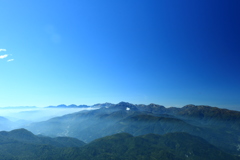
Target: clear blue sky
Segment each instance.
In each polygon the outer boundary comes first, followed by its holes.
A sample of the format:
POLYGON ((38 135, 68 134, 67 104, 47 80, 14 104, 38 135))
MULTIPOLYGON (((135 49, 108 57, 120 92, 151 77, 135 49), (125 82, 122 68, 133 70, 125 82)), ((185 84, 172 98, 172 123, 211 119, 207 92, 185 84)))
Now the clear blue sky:
POLYGON ((138 104, 144 104, 155 103, 167 106, 182 106, 187 104, 206 105, 235 109, 240 109, 240 0, 234 0, 229 1, 223 0, 182 0, 78 0, 0 0, 0 106, 43 106, 63 104, 91 104, 107 102, 116 103, 123 101, 138 104))

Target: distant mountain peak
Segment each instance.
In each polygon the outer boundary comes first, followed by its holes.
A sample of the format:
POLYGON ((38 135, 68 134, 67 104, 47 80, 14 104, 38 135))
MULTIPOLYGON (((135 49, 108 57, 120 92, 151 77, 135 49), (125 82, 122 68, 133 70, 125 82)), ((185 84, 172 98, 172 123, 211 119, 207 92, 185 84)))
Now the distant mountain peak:
POLYGON ((7 118, 0 116, 0 121, 9 121, 7 118))
POLYGON ((119 103, 114 106, 114 108, 122 110, 128 110, 126 111, 132 110, 137 111, 138 110, 136 106, 136 105, 126 102, 121 102, 119 103))
POLYGON ((91 106, 91 107, 96 108, 102 108, 103 107, 108 108, 114 105, 114 104, 106 102, 107 103, 98 103, 91 106))

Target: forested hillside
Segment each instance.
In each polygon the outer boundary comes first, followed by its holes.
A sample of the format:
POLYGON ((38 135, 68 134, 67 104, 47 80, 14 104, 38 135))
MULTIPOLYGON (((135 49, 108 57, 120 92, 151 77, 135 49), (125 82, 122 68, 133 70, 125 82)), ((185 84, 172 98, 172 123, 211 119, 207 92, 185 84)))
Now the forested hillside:
POLYGON ((85 144, 77 139, 69 138, 54 138, 38 136, 34 135, 30 132, 24 129, 20 129, 9 132, 0 132, 0 160, 43 160, 47 159, 56 160, 75 160, 79 159, 84 160, 108 160, 112 159, 117 160, 130 160, 134 159, 149 160, 161 159, 166 160, 224 160, 238 160, 239 158, 222 151, 201 138, 185 133, 179 132, 167 134, 162 136, 154 134, 149 134, 135 137, 127 133, 121 133, 97 139, 87 144, 85 144))

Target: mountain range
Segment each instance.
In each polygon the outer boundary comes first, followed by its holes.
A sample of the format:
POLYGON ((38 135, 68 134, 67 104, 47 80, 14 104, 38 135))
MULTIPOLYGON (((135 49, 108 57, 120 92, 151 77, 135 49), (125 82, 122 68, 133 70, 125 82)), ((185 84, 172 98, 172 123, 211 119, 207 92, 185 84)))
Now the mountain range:
POLYGON ((39 134, 52 137, 63 136, 74 137, 88 143, 96 139, 120 133, 127 133, 135 136, 139 136, 149 134, 156 134, 161 135, 178 132, 182 132, 200 137, 211 144, 228 153, 236 155, 240 155, 240 112, 217 108, 217 107, 204 106, 188 105, 181 108, 172 107, 167 109, 163 106, 154 104, 146 105, 137 105, 125 102, 119 102, 121 103, 102 106, 98 109, 94 110, 77 112, 59 117, 55 117, 50 120, 34 123, 24 127, 35 134, 39 134))
POLYGON ((99 104, 89 105, 74 105, 76 104, 67 105, 63 104, 55 106, 48 106, 44 108, 96 108, 107 107, 112 106, 115 104, 107 103, 97 103, 99 104))

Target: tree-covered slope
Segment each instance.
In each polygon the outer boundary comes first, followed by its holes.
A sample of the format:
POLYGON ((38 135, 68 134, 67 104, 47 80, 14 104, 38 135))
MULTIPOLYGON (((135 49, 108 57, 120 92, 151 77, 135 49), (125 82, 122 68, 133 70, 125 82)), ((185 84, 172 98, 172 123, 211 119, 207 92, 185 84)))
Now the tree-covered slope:
MULTIPOLYGON (((137 160, 154 160, 158 159, 165 160, 227 160, 225 159, 237 160, 238 158, 222 151, 207 142, 201 138, 184 133, 173 133, 162 136, 154 134, 150 134, 141 136, 134 137, 126 132, 117 134, 101 138, 93 141, 80 149, 72 150, 71 154, 74 155, 74 159, 103 160, 109 159, 128 160, 136 159, 137 160), (76 153, 82 153, 79 155, 76 153)), ((70 153, 69 149, 66 153, 70 153)))
POLYGON ((57 147, 79 147, 85 145, 85 143, 75 138, 67 137, 59 137, 53 138, 42 136, 37 136, 35 135, 31 132, 25 129, 17 129, 9 132, 3 131, 0 132, 0 142, 4 142, 2 143, 5 144, 5 141, 17 142, 27 144, 45 145, 49 145, 57 147))
POLYGON ((186 133, 180 132, 166 134, 164 135, 150 134, 138 136, 133 136, 127 133, 120 133, 97 139, 87 144, 82 143, 78 140, 65 137, 64 139, 37 136, 26 130, 22 129, 18 129, 10 132, 0 132, 0 159, 3 160, 56 160, 108 160, 112 159, 117 160, 130 160, 134 159, 139 160, 154 160, 158 159, 165 160, 228 160, 239 160, 239 157, 234 156, 224 152, 209 143, 203 139, 186 133), (70 142, 73 145, 69 145, 70 142))

